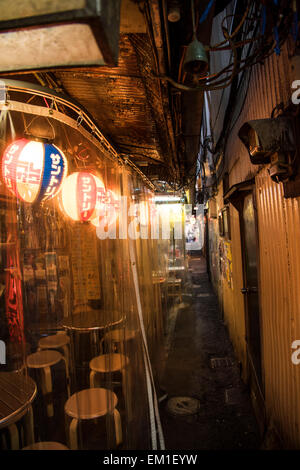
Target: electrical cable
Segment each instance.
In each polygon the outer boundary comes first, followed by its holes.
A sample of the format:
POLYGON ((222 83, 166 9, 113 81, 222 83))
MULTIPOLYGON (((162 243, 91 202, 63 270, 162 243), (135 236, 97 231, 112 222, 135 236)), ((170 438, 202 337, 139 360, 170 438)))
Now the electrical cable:
MULTIPOLYGON (((197 90, 202 91, 217 90, 228 86, 232 83, 233 77, 228 78, 228 77, 222 79, 218 81, 215 81, 218 77, 225 73, 232 73, 231 69, 235 70, 235 74, 239 73, 246 67, 252 66, 268 57, 271 49, 271 54, 274 46, 278 49, 285 39, 286 38, 280 40, 278 35, 274 44, 273 40, 269 43, 265 44, 253 54, 245 59, 241 59, 238 63, 241 64, 245 62, 244 66, 237 69, 235 62, 230 64, 219 72, 211 76, 203 76, 199 77, 199 81, 205 80, 207 84, 201 84, 195 87, 188 87, 181 83, 175 82, 171 77, 161 76, 159 78, 168 80, 175 87, 184 91, 193 91, 197 90)), ((232 35, 226 35, 225 39, 222 43, 229 42, 229 46, 226 46, 226 49, 241 47, 248 43, 250 44, 263 38, 261 35, 257 37, 238 42, 235 45, 232 39, 236 34, 236 33, 245 22, 251 20, 251 22, 258 19, 257 15, 253 18, 248 18, 244 13, 242 20, 232 35)), ((218 50, 216 46, 209 46, 216 51, 218 50)), ((234 15, 228 15, 223 19, 223 23, 227 17, 230 17, 234 15)), ((247 13, 249 12, 250 4, 248 4, 247 13)))
POLYGON ((205 10, 201 16, 199 21, 199 25, 203 23, 207 18, 210 11, 214 2, 214 0, 210 0, 210 1, 207 6, 205 10))

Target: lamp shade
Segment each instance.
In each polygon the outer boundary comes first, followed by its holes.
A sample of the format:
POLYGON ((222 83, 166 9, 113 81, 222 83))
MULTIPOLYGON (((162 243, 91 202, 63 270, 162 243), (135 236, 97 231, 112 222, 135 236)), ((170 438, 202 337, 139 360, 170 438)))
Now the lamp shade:
POLYGON ((17 198, 29 203, 42 202, 55 196, 59 191, 63 181, 67 173, 67 161, 63 153, 59 148, 52 144, 33 141, 23 138, 12 142, 4 152, 2 160, 2 174, 5 185, 17 198))
POLYGON ((61 202, 63 210, 69 217, 76 221, 86 222, 96 217, 97 211, 103 203, 103 199, 105 194, 105 187, 103 181, 92 173, 85 171, 87 172, 76 172, 68 176, 64 181, 61 192, 61 202))
POLYGON ((117 65, 119 49, 120 10, 121 0, 110 1, 106 0, 23 0, 18 3, 19 8, 9 0, 1 0, 0 21, 1 54, 0 71, 30 70, 45 69, 61 67, 84 66, 117 65))
POLYGON ((189 73, 194 74, 200 74, 206 71, 208 67, 208 60, 204 45, 195 38, 188 46, 187 49, 184 62, 184 70, 189 73))

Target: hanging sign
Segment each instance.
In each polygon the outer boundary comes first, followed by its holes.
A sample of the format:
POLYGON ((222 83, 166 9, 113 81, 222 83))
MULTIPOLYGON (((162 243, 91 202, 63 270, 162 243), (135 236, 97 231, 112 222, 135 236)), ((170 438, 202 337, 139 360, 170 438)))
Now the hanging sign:
POLYGON ((62 187, 61 196, 61 201, 64 212, 75 221, 79 221, 86 222, 96 217, 98 211, 103 203, 105 195, 105 189, 104 184, 100 178, 89 172, 75 172, 67 177, 62 187))
POLYGON ((63 181, 67 173, 67 161, 62 151, 54 145, 30 140, 23 138, 12 142, 5 150, 2 161, 2 174, 5 185, 16 197, 26 202, 31 203, 44 201, 53 197, 59 192, 63 181))

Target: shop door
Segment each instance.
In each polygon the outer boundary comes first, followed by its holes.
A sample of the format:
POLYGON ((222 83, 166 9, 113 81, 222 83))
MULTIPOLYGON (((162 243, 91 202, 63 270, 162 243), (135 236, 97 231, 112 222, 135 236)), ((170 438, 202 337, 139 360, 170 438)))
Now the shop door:
POLYGON ((244 286, 241 292, 245 295, 246 315, 246 336, 248 351, 250 369, 254 374, 260 388, 262 390, 261 343, 261 336, 260 313, 259 303, 258 280, 258 262, 257 264, 258 249, 256 221, 256 215, 254 206, 253 195, 250 193, 244 197, 243 207, 241 216, 242 220, 242 238, 244 265, 244 286))

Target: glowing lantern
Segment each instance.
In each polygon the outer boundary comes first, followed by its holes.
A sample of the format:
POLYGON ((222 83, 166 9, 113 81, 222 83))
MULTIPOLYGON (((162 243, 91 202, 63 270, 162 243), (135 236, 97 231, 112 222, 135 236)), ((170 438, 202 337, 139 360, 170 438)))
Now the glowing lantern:
POLYGON ((103 201, 105 190, 104 183, 97 177, 93 174, 88 172, 75 172, 67 177, 62 185, 61 196, 61 201, 64 212, 71 218, 76 221, 88 221, 96 217, 97 213, 103 201))
POLYGON ((23 138, 15 141, 7 147, 4 153, 2 161, 2 175, 7 188, 18 198, 29 203, 40 202, 54 197, 58 192, 67 173, 67 161, 62 151, 52 144, 44 143, 30 140, 23 138))
POLYGON ((114 192, 110 190, 107 190, 104 197, 100 203, 97 208, 97 216, 90 221, 95 227, 99 227, 100 223, 109 228, 114 225, 117 219, 118 201, 114 192))

